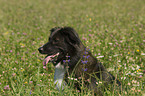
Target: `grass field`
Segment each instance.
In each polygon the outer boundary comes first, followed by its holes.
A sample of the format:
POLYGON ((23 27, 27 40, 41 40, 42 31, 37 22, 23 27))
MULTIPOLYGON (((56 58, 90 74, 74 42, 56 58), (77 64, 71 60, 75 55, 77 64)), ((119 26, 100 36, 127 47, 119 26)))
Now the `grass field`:
POLYGON ((17 96, 29 96, 27 95, 38 96, 91 96, 91 92, 79 92, 68 86, 63 93, 56 90, 53 83, 54 66, 50 62, 47 66, 48 70, 43 69, 42 61, 45 56, 39 54, 37 49, 42 45, 47 42, 49 34, 49 30, 53 27, 60 26, 70 26, 74 28, 78 33, 83 43, 90 48, 94 56, 99 59, 102 63, 107 69, 111 73, 119 79, 122 84, 124 91, 120 93, 115 90, 111 91, 105 91, 103 96, 145 96, 145 0, 69 0, 4 0, 0 0, 0 96, 17 96))

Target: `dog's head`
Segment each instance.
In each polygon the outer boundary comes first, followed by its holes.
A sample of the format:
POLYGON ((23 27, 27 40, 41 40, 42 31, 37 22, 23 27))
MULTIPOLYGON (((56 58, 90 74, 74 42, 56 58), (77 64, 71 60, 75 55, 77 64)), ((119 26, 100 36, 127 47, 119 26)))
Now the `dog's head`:
POLYGON ((80 40, 78 35, 73 28, 69 27, 55 27, 57 28, 53 28, 49 31, 51 31, 49 38, 49 41, 41 47, 38 49, 41 54, 47 54, 47 55, 44 60, 43 64, 45 65, 50 61, 52 61, 54 64, 60 62, 62 60, 64 60, 67 54, 74 51, 76 48, 77 47, 78 47, 81 41, 80 40))

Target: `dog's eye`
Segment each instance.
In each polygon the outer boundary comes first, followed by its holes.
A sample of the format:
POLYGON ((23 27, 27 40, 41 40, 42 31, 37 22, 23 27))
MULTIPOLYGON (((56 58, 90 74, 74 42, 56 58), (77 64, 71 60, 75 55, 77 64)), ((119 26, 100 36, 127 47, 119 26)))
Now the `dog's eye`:
POLYGON ((59 40, 58 39, 54 39, 54 41, 56 44, 59 40))

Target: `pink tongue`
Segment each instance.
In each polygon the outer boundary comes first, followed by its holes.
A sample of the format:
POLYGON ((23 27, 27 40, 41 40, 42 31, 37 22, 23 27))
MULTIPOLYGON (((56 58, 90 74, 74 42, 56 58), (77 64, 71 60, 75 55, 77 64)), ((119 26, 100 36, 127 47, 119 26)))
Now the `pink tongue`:
POLYGON ((51 56, 48 56, 48 57, 44 59, 43 64, 43 68, 45 69, 46 68, 46 64, 51 60, 51 56))
POLYGON ((51 60, 53 60, 53 56, 54 57, 58 55, 60 54, 58 52, 57 54, 46 57, 43 62, 43 68, 46 69, 46 64, 51 60))

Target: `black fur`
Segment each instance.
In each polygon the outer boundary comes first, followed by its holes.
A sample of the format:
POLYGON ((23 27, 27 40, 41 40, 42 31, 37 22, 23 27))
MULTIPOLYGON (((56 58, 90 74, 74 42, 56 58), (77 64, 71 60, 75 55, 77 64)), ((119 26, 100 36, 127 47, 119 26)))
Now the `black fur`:
MULTIPOLYGON (((117 81, 113 75, 106 71, 106 70, 102 64, 94 57, 92 55, 88 49, 84 46, 80 40, 78 35, 74 29, 70 27, 55 27, 57 28, 53 28, 50 30, 51 32, 49 39, 49 41, 44 45, 38 49, 40 53, 50 55, 56 54, 58 52, 60 53, 56 61, 52 63, 55 65, 59 62, 65 66, 66 67, 67 65, 67 70, 65 79, 67 83, 68 81, 68 76, 70 76, 73 72, 75 79, 76 77, 79 81, 80 78, 84 78, 84 85, 94 92, 99 95, 102 95, 101 90, 100 88, 97 88, 96 82, 98 81, 97 78, 98 78, 103 81, 104 81, 104 85, 106 86, 109 84, 113 84, 113 81, 116 80, 117 85, 121 85, 121 84, 118 80, 117 81), (65 63, 62 61, 70 59, 68 60, 71 60, 67 63, 65 63), (85 62, 87 64, 82 64, 85 62), (67 57, 68 56, 70 57, 67 57)), ((75 86, 80 90, 81 90, 80 85, 77 83, 75 83, 75 86)))

